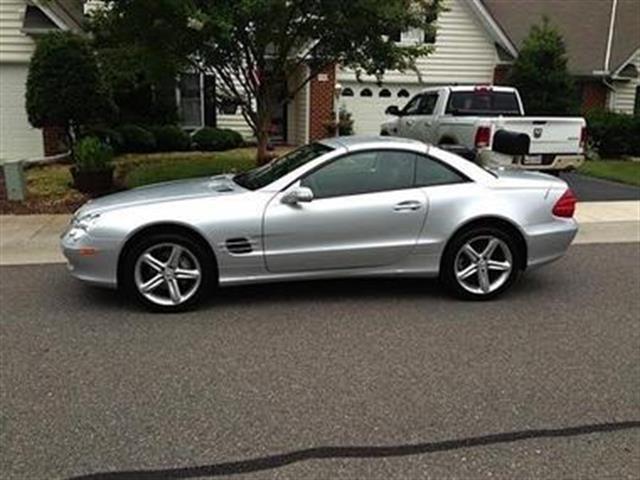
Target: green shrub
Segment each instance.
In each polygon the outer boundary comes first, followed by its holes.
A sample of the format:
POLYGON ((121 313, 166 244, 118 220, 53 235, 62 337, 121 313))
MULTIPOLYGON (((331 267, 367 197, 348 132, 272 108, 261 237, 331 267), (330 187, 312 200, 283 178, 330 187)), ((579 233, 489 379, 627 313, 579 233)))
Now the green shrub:
POLYGON ((229 141, 230 147, 228 148, 238 148, 244 145, 244 140, 241 134, 236 131, 229 129, 223 129, 223 131, 227 133, 229 141))
POLYGON ((586 117, 589 137, 590 141, 601 157, 608 157, 626 155, 640 156, 640 117, 603 110, 594 110, 587 113, 586 117))
POLYGON ((114 129, 105 127, 93 127, 83 132, 82 137, 97 137, 100 141, 109 146, 110 146, 115 154, 124 152, 124 139, 121 133, 114 129))
POLYGON ((237 132, 227 129, 220 129, 209 127, 204 127, 196 132, 193 136, 193 140, 199 150, 208 151, 222 151, 240 147, 243 143, 242 136, 237 132))
POLYGON ((123 136, 123 151, 129 153, 146 153, 155 151, 157 146, 154 135, 146 129, 142 127, 134 125, 125 125, 118 128, 117 131, 123 136))
POLYGON ((26 108, 31 125, 40 128, 52 125, 74 130, 86 125, 110 118, 116 111, 108 88, 102 78, 99 67, 88 40, 80 36, 67 32, 55 32, 44 35, 38 39, 35 51, 30 63, 27 81, 26 108))
POLYGON ((94 172, 107 170, 111 168, 111 161, 113 157, 113 151, 111 147, 101 142, 99 138, 92 136, 81 138, 74 146, 73 151, 73 155, 76 168, 80 171, 89 171, 94 172))
POLYGON ((161 152, 184 151, 190 150, 192 141, 190 135, 179 127, 174 125, 167 125, 163 126, 150 128, 155 138, 157 151, 161 152))

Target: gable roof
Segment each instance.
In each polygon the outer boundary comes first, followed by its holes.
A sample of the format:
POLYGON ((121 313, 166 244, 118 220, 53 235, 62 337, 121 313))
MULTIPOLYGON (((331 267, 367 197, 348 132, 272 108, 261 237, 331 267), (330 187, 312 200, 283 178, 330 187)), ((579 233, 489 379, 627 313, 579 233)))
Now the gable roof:
POLYGON ((557 28, 564 38, 569 61, 569 70, 575 75, 592 75, 596 73, 610 73, 619 68, 623 62, 627 61, 635 50, 640 47, 640 1, 634 0, 482 0, 483 4, 516 48, 520 47, 533 25, 541 22, 544 16, 548 17, 551 24, 557 28), (609 34, 612 30, 611 40, 609 34))
POLYGON ((640 0, 617 0, 617 10, 615 18, 612 41, 609 70, 612 72, 622 69, 629 61, 633 55, 640 47, 640 0))
POLYGON ((27 2, 23 26, 23 30, 27 33, 42 33, 46 31, 58 29, 67 30, 78 32, 82 31, 84 20, 83 0, 50 0, 44 1, 33 0, 27 2))

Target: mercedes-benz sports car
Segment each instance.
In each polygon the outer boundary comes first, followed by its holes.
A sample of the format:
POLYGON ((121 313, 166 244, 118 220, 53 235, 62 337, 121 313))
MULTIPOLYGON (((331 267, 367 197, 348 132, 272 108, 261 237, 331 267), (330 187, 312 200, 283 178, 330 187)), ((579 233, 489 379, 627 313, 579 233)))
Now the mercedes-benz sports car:
POLYGON ((508 289, 522 271, 556 260, 564 254, 578 230, 573 217, 576 199, 563 180, 540 173, 486 170, 458 156, 417 141, 384 137, 341 137, 308 144, 249 172, 152 185, 91 200, 77 211, 61 242, 72 276, 102 286, 119 287, 152 310, 175 311, 191 307, 216 287, 259 282, 362 276, 391 276, 439 277, 455 295, 469 299, 491 299, 508 289))

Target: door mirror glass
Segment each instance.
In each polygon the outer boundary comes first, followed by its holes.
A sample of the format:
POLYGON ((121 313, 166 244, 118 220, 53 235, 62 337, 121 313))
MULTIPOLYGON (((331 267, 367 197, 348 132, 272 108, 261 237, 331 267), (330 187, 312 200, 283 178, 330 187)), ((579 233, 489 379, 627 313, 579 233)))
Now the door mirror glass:
POLYGON ((310 188, 301 186, 295 188, 291 191, 286 194, 282 197, 282 203, 293 205, 300 203, 307 203, 312 201, 314 197, 314 193, 310 188))
POLYGON ((400 116, 400 112, 399 108, 395 105, 391 105, 385 110, 385 114, 390 115, 396 116, 400 116))

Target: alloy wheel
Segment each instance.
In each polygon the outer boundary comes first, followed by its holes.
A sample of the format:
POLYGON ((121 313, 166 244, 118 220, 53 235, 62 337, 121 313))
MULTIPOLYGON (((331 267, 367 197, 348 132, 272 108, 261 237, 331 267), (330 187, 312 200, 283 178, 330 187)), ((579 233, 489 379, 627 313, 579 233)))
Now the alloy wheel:
POLYGON ((162 306, 177 306, 189 300, 197 291, 202 280, 202 268, 195 255, 185 246, 175 243, 161 243, 147 248, 138 258, 135 265, 134 274, 135 285, 141 295, 154 304, 162 306))
POLYGON ((471 238, 459 250, 455 258, 454 267, 455 279, 462 288, 471 293, 479 295, 485 295, 493 293, 506 283, 513 269, 513 255, 507 244, 501 239, 491 235, 484 235, 471 238))

